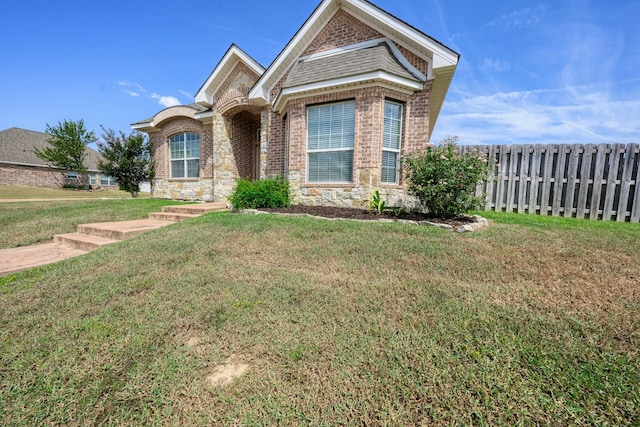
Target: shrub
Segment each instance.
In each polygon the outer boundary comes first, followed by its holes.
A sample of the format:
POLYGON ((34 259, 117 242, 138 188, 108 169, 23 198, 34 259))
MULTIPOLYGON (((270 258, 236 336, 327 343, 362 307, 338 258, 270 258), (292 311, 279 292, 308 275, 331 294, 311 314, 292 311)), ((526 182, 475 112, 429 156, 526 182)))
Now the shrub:
POLYGON ((249 209, 283 207, 290 207, 289 184, 282 176, 270 179, 265 179, 252 181, 248 179, 238 179, 236 189, 228 198, 234 209, 249 209))
POLYGON ((416 151, 410 153, 403 158, 403 164, 407 167, 408 189, 409 193, 417 197, 430 214, 437 217, 450 218, 481 207, 483 199, 474 195, 478 183, 486 179, 488 174, 487 160, 484 153, 476 152, 463 155, 459 154, 456 147, 457 137, 449 137, 441 141, 439 145, 416 151))

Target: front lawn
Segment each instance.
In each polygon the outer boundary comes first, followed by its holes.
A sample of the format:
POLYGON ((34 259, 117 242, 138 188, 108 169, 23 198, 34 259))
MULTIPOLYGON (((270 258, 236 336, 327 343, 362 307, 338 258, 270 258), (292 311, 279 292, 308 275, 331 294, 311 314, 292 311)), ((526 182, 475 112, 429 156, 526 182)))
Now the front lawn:
POLYGON ((495 222, 489 229, 473 234, 458 234, 432 228, 398 224, 378 224, 218 212, 166 227, 76 258, 0 279, 0 424, 7 425, 336 425, 638 425, 640 421, 640 276, 638 264, 640 225, 486 213, 495 222), (222 387, 214 375, 235 369, 245 373, 222 387))

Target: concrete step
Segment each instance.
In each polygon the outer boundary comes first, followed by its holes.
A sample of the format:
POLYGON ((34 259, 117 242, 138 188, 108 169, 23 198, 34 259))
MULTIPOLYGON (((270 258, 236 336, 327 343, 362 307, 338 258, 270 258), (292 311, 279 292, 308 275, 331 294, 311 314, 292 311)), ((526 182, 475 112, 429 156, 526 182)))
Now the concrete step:
POLYGON ((91 251, 99 248, 103 246, 117 242, 118 240, 98 236, 94 236, 81 233, 67 233, 69 234, 54 235, 54 243, 55 243, 84 251, 91 251))
POLYGON ((16 272, 56 262, 87 253, 87 251, 56 243, 48 243, 0 250, 0 276, 2 276, 16 272))
POLYGON ((165 206, 162 208, 162 212, 171 213, 179 213, 193 215, 202 215, 207 213, 228 210, 226 202, 211 202, 209 203, 192 204, 184 205, 165 206))
POLYGON ((156 220, 168 221, 173 222, 177 222, 196 217, 201 216, 196 214, 181 213, 167 212, 159 212, 149 214, 149 219, 156 220))
POLYGON ((113 222, 86 224, 78 225, 77 229, 78 233, 118 240, 123 240, 131 238, 145 232, 169 225, 173 222, 172 221, 160 220, 148 218, 148 219, 113 222))

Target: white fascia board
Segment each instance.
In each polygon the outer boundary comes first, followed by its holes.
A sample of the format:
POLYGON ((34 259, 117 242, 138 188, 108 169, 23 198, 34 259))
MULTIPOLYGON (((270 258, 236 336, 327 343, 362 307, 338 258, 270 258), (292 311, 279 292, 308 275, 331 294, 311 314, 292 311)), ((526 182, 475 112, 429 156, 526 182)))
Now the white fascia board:
MULTIPOLYGON (((439 61, 437 67, 444 66, 446 62, 448 66, 457 64, 458 60, 458 54, 438 43, 424 34, 407 25, 391 15, 381 10, 369 3, 361 0, 342 0, 346 3, 362 11, 381 23, 388 26, 398 32, 415 41, 433 53, 434 57, 439 56, 442 61, 439 61)), ((435 63, 432 65, 436 67, 435 63)))
POLYGON ((258 101, 267 105, 270 101, 269 90, 265 85, 272 78, 274 73, 280 68, 294 50, 304 39, 308 37, 308 33, 329 8, 337 2, 337 0, 323 0, 323 2, 319 5, 311 16, 300 29, 275 60, 268 68, 249 93, 249 99, 258 101))
POLYGON ((153 121, 148 121, 150 122, 136 123, 131 125, 132 130, 141 131, 145 131, 154 129, 153 121))
POLYGON ((366 82, 379 83, 385 83, 397 90, 404 88, 407 93, 411 94, 416 91, 420 91, 424 89, 424 85, 420 83, 382 71, 376 71, 370 73, 318 82, 283 89, 275 102, 274 108, 277 112, 282 105, 283 101, 293 95, 304 93, 308 93, 321 92, 329 88, 351 86, 359 85, 366 82))
POLYGON ((203 111, 205 112, 201 112, 197 113, 194 115, 195 119, 202 121, 213 117, 213 111, 203 111))
POLYGON ((200 105, 206 106, 210 106, 213 104, 212 97, 213 96, 208 95, 203 91, 196 93, 195 100, 195 102, 200 105))

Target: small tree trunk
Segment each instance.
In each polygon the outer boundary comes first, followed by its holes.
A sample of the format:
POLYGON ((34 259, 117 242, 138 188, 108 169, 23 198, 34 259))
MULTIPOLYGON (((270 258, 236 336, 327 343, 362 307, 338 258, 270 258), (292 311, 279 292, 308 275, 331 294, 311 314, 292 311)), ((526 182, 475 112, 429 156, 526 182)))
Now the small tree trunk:
POLYGON ((82 189, 87 190, 89 189, 90 185, 90 181, 89 174, 86 172, 79 174, 79 179, 82 189))

